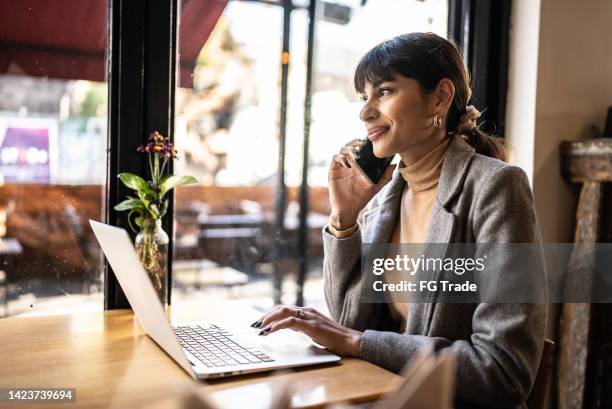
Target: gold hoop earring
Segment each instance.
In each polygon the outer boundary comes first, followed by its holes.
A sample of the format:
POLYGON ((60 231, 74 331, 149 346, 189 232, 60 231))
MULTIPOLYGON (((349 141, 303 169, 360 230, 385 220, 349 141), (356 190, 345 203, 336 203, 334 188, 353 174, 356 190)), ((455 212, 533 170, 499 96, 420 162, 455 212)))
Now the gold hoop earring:
POLYGON ((439 128, 441 125, 441 118, 437 115, 439 114, 435 114, 434 118, 433 119, 433 126, 437 128, 439 128))

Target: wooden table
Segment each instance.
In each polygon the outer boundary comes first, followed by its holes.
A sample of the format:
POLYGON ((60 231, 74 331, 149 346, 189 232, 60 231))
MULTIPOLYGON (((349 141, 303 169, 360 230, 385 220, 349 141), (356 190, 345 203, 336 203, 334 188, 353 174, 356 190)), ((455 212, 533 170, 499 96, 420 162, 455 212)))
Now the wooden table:
MULTIPOLYGON (((20 404, 20 408, 28 407, 144 408, 156 402, 171 402, 180 387, 196 387, 207 392, 224 408, 253 408, 264 407, 274 386, 287 379, 294 388, 293 406, 303 408, 320 407, 328 403, 341 401, 362 402, 373 400, 392 389, 398 376, 360 359, 343 359, 340 363, 292 370, 284 373, 264 373, 224 379, 197 382, 193 380, 142 331, 131 310, 115 310, 96 313, 76 313, 72 315, 44 317, 12 318, 0 320, 0 387, 29 388, 76 387, 76 403, 59 405, 49 404, 30 405, 20 404)), ((174 320, 206 319, 214 315, 219 320, 230 316, 242 316, 246 326, 260 314, 237 303, 212 306, 199 303, 174 306, 170 314, 174 320)))

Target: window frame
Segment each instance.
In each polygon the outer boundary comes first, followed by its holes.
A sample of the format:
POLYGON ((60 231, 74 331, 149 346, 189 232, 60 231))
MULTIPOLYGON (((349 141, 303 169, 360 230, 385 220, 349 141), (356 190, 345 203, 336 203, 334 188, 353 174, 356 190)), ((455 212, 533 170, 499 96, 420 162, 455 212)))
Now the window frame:
POLYGON ((495 134, 503 137, 505 133, 505 125, 508 78, 510 20, 512 0, 448 0, 448 32, 458 43, 462 47, 467 65, 472 77, 472 86, 473 94, 469 103, 474 105, 481 111, 487 106, 487 111, 483 116, 486 120, 491 120, 495 125, 495 134))
MULTIPOLYGON (((128 227, 126 212, 116 212, 113 207, 131 192, 117 178, 118 173, 129 172, 150 177, 146 156, 136 152, 136 148, 147 141, 149 134, 156 130, 174 140, 174 108, 177 61, 177 30, 178 0, 109 0, 108 72, 108 128, 107 175, 104 212, 106 223, 126 228, 133 239, 134 235, 128 227)), ((109 264, 104 260, 104 309, 131 308, 109 264)), ((170 237, 168 265, 172 265, 172 245, 173 217, 165 217, 163 227, 170 237)), ((172 191, 168 196, 168 214, 173 214, 174 197, 172 191)), ((172 282, 172 270, 168 267, 168 283, 172 282)), ((168 301, 170 305, 171 293, 169 284, 168 301)), ((174 171, 170 161, 169 172, 174 171)))

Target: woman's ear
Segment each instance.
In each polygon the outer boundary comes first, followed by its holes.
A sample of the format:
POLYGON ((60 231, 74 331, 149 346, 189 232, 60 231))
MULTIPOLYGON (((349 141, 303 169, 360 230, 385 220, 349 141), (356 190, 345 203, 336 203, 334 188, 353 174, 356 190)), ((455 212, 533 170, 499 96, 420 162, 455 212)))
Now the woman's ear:
POLYGON ((454 98, 455 90, 454 84, 451 80, 447 78, 442 78, 439 82, 437 87, 432 96, 433 96, 432 102, 435 111, 440 113, 441 115, 446 116, 452 102, 454 98))

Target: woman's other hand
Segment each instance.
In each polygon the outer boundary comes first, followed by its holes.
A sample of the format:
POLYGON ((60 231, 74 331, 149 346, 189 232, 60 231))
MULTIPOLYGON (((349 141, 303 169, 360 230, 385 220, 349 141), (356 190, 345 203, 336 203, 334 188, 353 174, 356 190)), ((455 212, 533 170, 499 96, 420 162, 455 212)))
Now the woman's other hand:
POLYGON ((360 212, 381 188, 390 181, 394 167, 390 165, 378 184, 373 185, 357 170, 355 161, 358 157, 360 149, 366 144, 366 140, 356 139, 348 143, 334 156, 330 166, 328 181, 331 206, 331 218, 330 222, 336 230, 345 230, 354 225, 360 212))
POLYGON ((253 323, 251 327, 260 329, 259 335, 263 336, 267 336, 279 330, 288 328, 304 333, 309 336, 317 343, 325 347, 332 352, 342 356, 359 356, 359 351, 362 333, 347 327, 341 326, 331 319, 312 308, 307 308, 283 306, 278 306, 253 323))

